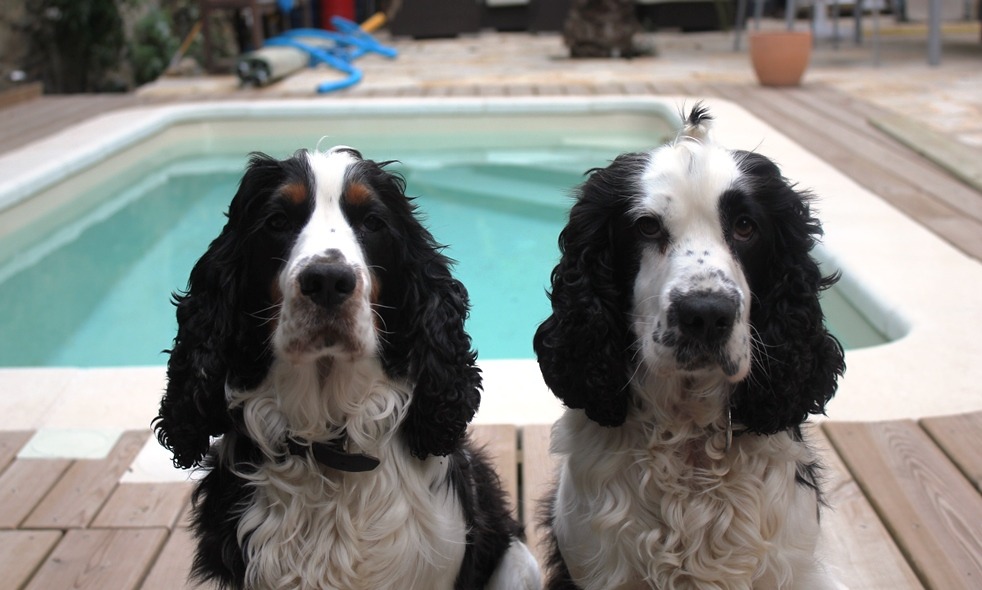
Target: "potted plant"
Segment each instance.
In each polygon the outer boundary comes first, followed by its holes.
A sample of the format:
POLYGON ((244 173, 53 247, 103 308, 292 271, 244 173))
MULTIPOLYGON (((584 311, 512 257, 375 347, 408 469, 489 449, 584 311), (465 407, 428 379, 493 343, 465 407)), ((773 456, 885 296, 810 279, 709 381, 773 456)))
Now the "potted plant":
POLYGON ((812 36, 811 31, 781 30, 779 31, 754 31, 749 36, 749 48, 752 66, 760 84, 767 86, 795 86, 799 84, 809 62, 812 45, 812 36))

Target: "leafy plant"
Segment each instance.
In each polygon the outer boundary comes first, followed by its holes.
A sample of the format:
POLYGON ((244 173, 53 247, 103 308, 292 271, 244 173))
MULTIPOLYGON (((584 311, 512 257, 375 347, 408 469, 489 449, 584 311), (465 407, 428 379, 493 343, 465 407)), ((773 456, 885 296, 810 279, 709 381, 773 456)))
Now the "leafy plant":
POLYGON ((139 20, 134 27, 133 36, 129 49, 135 84, 140 85, 154 80, 168 68, 170 58, 178 50, 179 42, 173 33, 170 17, 165 11, 155 7, 139 20))
POLYGON ((107 90, 112 86, 108 74, 119 63, 125 44, 123 24, 118 5, 131 3, 139 0, 26 0, 26 6, 29 17, 26 26, 30 35, 32 63, 28 64, 37 79, 44 81, 46 93, 68 93, 107 90))

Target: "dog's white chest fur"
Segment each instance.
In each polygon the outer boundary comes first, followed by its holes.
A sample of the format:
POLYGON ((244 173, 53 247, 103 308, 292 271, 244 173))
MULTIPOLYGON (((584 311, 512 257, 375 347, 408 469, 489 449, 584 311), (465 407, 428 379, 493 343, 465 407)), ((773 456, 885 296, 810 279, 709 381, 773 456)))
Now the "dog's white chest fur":
POLYGON ((424 460, 415 459, 397 433, 409 402, 408 387, 386 380, 375 362, 335 366, 327 376, 278 362, 261 388, 248 392, 229 392, 234 404, 242 403, 245 428, 268 456, 253 473, 245 475, 255 491, 239 522, 237 533, 246 558, 246 581, 248 588, 342 590, 428 590, 452 588, 466 549, 465 519, 448 477, 448 458, 432 456, 424 460), (310 440, 323 440, 328 434, 322 425, 345 423, 350 450, 370 453, 380 460, 379 467, 365 473, 344 473, 322 467, 310 457, 274 456, 275 443, 298 433, 310 440))
POLYGON ((772 588, 810 588, 811 569, 819 530, 816 493, 795 483, 795 460, 809 460, 807 447, 785 435, 762 437, 748 435, 735 438, 733 447, 723 455, 722 440, 708 443, 719 447, 720 461, 693 462, 693 456, 706 456, 705 450, 683 445, 651 445, 638 424, 629 421, 619 428, 604 428, 587 419, 581 411, 568 411, 557 426, 553 449, 561 461, 555 512, 564 516, 555 520, 555 535, 573 579, 585 590, 636 590, 656 588, 702 588, 731 589, 772 588))
POLYGON ((255 588, 305 588, 359 590, 452 588, 465 551, 464 517, 446 480, 446 458, 439 457, 420 462, 405 451, 381 456, 382 463, 373 473, 312 475, 305 460, 287 459, 287 465, 263 466, 257 474, 255 499, 240 521, 239 536, 248 557, 247 579, 255 588))

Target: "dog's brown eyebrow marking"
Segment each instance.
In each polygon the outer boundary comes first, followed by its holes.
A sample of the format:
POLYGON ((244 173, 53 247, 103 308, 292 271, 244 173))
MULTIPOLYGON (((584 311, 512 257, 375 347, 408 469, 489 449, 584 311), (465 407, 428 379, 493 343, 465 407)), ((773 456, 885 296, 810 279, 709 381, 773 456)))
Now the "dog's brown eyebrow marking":
POLYGON ((352 182, 347 188, 344 195, 345 200, 352 205, 364 205, 371 201, 374 195, 374 193, 370 187, 360 182, 352 182))
POLYGON ((281 194, 293 204, 299 205, 307 201, 309 195, 306 185, 300 182, 293 182, 284 185, 280 190, 281 194))

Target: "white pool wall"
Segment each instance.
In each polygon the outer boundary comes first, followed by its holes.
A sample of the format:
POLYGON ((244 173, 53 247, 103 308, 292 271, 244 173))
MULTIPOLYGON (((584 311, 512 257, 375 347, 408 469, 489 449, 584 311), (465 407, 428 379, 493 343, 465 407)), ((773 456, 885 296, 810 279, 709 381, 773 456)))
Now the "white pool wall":
MULTIPOLYGON (((788 177, 816 193, 826 235, 820 254, 827 264, 844 272, 843 291, 882 331, 900 340, 879 346, 847 351, 847 372, 828 411, 831 420, 882 420, 982 410, 982 365, 977 333, 982 324, 982 265, 951 246, 733 102, 706 99, 714 115, 717 140, 732 148, 755 150, 774 159, 788 177)), ((179 123, 201 120, 335 115, 464 113, 577 112, 585 116, 611 108, 671 115, 697 97, 606 97, 328 100, 199 103, 130 109, 97 117, 0 157, 0 211, 28 198, 41 189, 179 123)), ((83 369, 67 368, 0 369, 0 429, 43 430, 79 428, 114 430, 149 427, 165 385, 164 367, 83 369)), ((563 410, 542 382, 535 361, 528 360, 483 361, 485 396, 477 421, 484 423, 549 423, 563 410)), ((154 454, 152 440, 146 452, 154 454)))

